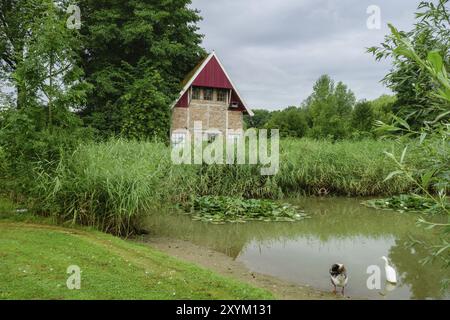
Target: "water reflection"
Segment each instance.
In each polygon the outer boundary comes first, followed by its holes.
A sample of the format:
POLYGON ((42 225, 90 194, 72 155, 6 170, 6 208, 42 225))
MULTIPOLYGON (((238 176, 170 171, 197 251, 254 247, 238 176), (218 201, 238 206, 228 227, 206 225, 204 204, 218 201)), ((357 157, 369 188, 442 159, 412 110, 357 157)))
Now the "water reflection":
POLYGON ((172 214, 155 215, 148 222, 149 229, 154 234, 182 239, 215 249, 243 262, 252 270, 276 276, 283 279, 301 284, 306 284, 325 290, 331 289, 327 270, 331 264, 337 262, 343 262, 349 271, 349 288, 345 291, 351 296, 376 299, 402 299, 449 298, 441 290, 441 281, 450 275, 439 263, 424 266, 418 262, 428 254, 420 244, 412 248, 410 244, 410 238, 429 241, 434 241, 436 237, 431 233, 415 226, 416 216, 391 212, 378 211, 361 206, 358 200, 350 199, 315 199, 307 198, 290 201, 304 208, 313 217, 298 223, 266 223, 258 222, 243 224, 213 225, 192 221, 187 216, 172 214), (399 282, 395 288, 385 286, 380 290, 369 290, 366 285, 368 265, 377 265, 381 267, 382 281, 384 285, 384 263, 379 258, 387 255, 398 272, 399 282))
MULTIPOLYGON (((391 247, 389 257, 394 262, 396 267, 400 274, 402 283, 409 286, 410 290, 410 298, 415 299, 430 299, 428 298, 440 299, 445 298, 445 293, 443 292, 441 283, 444 279, 449 277, 448 269, 444 269, 442 264, 436 262, 432 265, 428 264, 425 265, 420 262, 428 255, 427 249, 420 245, 410 246, 412 240, 403 237, 396 240, 395 245, 391 247)), ((432 239, 427 239, 423 236, 416 236, 416 240, 429 241, 432 239)))

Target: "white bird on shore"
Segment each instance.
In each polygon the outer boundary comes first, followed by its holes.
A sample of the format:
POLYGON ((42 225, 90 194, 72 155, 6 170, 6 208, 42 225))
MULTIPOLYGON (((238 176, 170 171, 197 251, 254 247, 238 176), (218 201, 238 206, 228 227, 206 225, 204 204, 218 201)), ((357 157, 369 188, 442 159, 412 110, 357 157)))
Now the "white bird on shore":
POLYGON ((348 278, 345 267, 343 264, 337 263, 338 264, 333 264, 329 272, 331 276, 331 283, 332 283, 334 287, 334 291, 332 292, 336 293, 336 291, 337 287, 342 287, 342 293, 344 296, 344 291, 346 284, 347 286, 348 278))
POLYGON ((389 265, 388 259, 384 256, 380 258, 385 261, 385 268, 386 278, 389 283, 396 284, 397 282, 397 278, 395 269, 389 265))

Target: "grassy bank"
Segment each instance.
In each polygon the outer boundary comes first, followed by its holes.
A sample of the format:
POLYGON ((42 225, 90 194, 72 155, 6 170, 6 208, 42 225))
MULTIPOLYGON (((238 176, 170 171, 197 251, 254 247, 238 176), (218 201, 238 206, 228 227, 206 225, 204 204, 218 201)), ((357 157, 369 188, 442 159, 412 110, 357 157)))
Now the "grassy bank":
MULTIPOLYGON (((335 143, 323 141, 301 140, 283 140, 280 149, 280 170, 276 176, 260 176, 260 166, 240 165, 173 165, 170 156, 170 149, 165 144, 119 140, 112 140, 104 143, 91 143, 80 146, 74 153, 64 155, 54 171, 42 170, 38 172, 33 190, 34 208, 45 213, 53 213, 63 221, 71 221, 86 225, 95 226, 102 230, 116 234, 126 235, 140 229, 140 222, 145 215, 152 211, 159 210, 168 204, 183 203, 196 196, 213 195, 253 198, 263 198, 276 199, 289 196, 326 194, 331 195, 364 196, 392 195, 410 191, 413 187, 408 180, 399 176, 384 182, 385 177, 395 169, 394 165, 384 154, 384 150, 400 154, 403 147, 393 142, 371 140, 355 142, 344 141, 335 143)), ((412 167, 416 158, 411 153, 407 160, 412 167)))
POLYGON ((38 224, 38 219, 29 214, 11 214, 10 209, 14 207, 3 199, 0 203, 1 220, 0 226, 0 299, 272 299, 272 295, 266 291, 223 277, 189 263, 185 263, 142 245, 125 241, 109 235, 93 230, 65 228, 49 224, 38 224), (69 290, 65 284, 69 276, 66 272, 70 265, 78 265, 81 270, 81 290, 69 290))

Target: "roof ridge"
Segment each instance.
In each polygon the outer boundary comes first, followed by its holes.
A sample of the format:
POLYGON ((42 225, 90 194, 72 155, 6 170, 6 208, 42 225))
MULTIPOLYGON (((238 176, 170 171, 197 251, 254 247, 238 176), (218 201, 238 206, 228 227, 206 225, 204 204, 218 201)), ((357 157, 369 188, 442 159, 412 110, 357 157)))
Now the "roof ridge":
POLYGON ((244 101, 242 97, 231 79, 225 69, 220 60, 214 51, 213 51, 200 61, 187 75, 181 83, 182 89, 178 97, 174 102, 171 107, 172 109, 176 105, 186 92, 192 84, 197 77, 202 71, 214 56, 215 57, 219 65, 232 87, 235 93, 236 93, 248 114, 252 116, 254 114, 244 101))

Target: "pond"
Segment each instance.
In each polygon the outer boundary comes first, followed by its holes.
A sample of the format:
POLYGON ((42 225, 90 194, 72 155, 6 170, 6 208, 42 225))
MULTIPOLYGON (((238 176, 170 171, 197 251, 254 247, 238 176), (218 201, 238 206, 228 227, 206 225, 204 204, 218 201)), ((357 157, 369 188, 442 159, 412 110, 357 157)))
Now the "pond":
POLYGON ((359 199, 335 198, 303 198, 288 201, 303 208, 312 218, 293 223, 269 222, 251 222, 243 224, 214 225, 192 220, 188 216, 176 214, 165 214, 153 215, 148 222, 149 230, 155 235, 185 240, 224 253, 237 260, 242 262, 252 271, 273 276, 286 281, 323 290, 332 290, 328 272, 331 264, 339 262, 344 264, 348 270, 349 280, 346 295, 357 298, 382 299, 449 299, 450 295, 442 290, 442 280, 450 278, 449 269, 444 269, 439 261, 422 266, 420 260, 426 257, 426 251, 422 244, 412 245, 413 241, 434 241, 438 238, 433 232, 416 226, 418 215, 386 211, 380 211, 362 206, 359 199), (382 255, 388 257, 397 272, 399 283, 394 287, 385 284, 384 263, 381 259, 382 255), (368 277, 367 268, 373 265, 380 267, 382 279, 380 289, 369 290, 366 284, 368 277))

